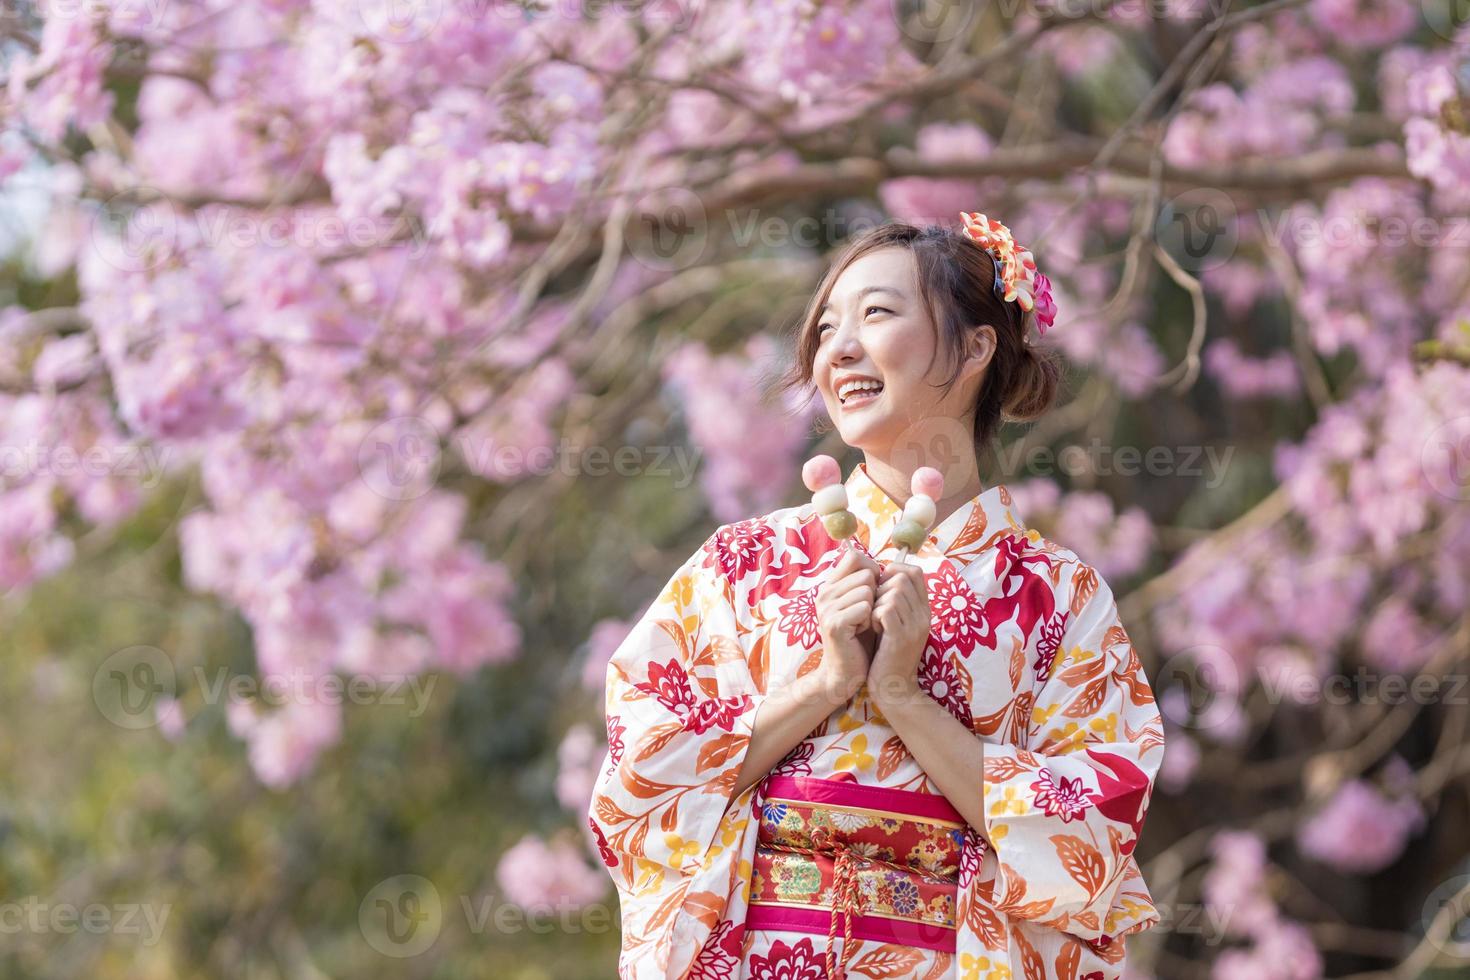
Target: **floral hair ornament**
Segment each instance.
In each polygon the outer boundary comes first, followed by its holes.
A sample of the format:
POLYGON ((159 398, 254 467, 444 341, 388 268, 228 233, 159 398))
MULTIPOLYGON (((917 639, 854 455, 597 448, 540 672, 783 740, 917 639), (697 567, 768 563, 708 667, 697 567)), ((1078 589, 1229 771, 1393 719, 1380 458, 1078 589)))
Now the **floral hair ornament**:
POLYGON ((1057 309, 1052 297, 1050 280, 1038 271, 1030 250, 1018 244, 1007 226, 978 212, 961 212, 962 230, 970 238, 992 255, 996 268, 995 290, 998 296, 1005 301, 1018 303, 1024 314, 1034 312, 1039 336, 1054 323, 1057 309))

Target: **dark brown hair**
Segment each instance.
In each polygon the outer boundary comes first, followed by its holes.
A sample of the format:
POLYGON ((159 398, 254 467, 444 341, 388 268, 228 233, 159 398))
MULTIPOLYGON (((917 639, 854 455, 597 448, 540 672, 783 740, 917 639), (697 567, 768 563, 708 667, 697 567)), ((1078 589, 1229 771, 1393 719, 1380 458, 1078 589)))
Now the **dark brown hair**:
POLYGON ((996 332, 996 349, 986 370, 975 412, 973 436, 977 451, 983 451, 995 436, 1002 421, 1027 421, 1043 415, 1053 404, 1060 377, 1060 368, 1051 350, 1025 344, 1023 312, 1015 302, 1006 302, 994 292, 995 262, 989 253, 959 230, 933 226, 921 229, 910 224, 890 223, 874 228, 851 241, 829 267, 808 305, 795 335, 795 357, 779 384, 781 391, 806 390, 814 383, 813 365, 819 341, 816 327, 835 281, 852 262, 867 254, 886 247, 904 247, 914 255, 922 302, 940 335, 939 349, 947 351, 956 368, 942 388, 947 395, 958 379, 959 368, 976 328, 989 323, 996 332))

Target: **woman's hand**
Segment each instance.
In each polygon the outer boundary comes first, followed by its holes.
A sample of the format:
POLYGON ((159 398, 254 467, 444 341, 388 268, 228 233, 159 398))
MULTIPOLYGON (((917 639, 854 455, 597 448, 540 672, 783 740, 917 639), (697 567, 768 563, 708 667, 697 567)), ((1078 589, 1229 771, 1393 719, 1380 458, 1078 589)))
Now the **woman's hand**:
POLYGON ((815 603, 823 652, 820 670, 835 707, 849 700, 858 690, 868 675, 875 640, 872 616, 876 600, 876 585, 880 568, 873 559, 850 545, 845 545, 847 551, 829 572, 827 579, 817 590, 815 603))
POLYGON ((873 621, 880 638, 868 675, 869 692, 880 707, 899 698, 912 698, 920 695, 917 678, 918 667, 929 638, 931 621, 926 581, 922 568, 915 564, 893 562, 883 567, 879 575, 873 621))

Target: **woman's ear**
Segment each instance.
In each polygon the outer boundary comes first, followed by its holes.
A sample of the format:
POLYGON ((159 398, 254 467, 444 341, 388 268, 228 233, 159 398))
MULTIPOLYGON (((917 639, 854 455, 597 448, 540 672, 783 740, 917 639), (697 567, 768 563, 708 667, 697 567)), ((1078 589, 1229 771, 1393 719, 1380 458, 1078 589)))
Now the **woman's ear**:
POLYGON ((962 376, 966 378, 977 376, 983 372, 993 358, 997 344, 995 328, 990 325, 984 324, 976 327, 967 337, 967 350, 966 357, 961 369, 962 376))

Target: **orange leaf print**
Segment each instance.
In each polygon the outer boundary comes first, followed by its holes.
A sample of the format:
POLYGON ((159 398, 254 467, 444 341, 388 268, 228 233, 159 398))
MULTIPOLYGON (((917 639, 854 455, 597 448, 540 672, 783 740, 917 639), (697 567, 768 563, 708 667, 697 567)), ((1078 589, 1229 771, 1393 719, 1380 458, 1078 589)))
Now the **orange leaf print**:
POLYGON ((714 892, 705 891, 691 894, 684 904, 684 908, 699 921, 707 927, 713 929, 718 923, 720 917, 726 905, 726 898, 714 892))
POLYGON ((634 759, 635 762, 641 762, 660 752, 676 736, 683 730, 683 723, 677 721, 663 723, 652 727, 644 735, 639 744, 639 750, 634 759))
POLYGON ((934 962, 928 972, 920 980, 939 980, 949 973, 953 958, 953 954, 941 951, 936 951, 934 962))
POLYGON ((988 519, 983 508, 976 507, 972 509, 969 518, 959 534, 949 546, 948 552, 957 552, 980 540, 985 533, 987 528, 988 519))
POLYGON ((1074 922, 1092 931, 1100 931, 1100 927, 1097 913, 1092 911, 1085 912, 1076 914, 1071 917, 1074 922))
POLYGON ((696 773, 721 765, 738 753, 747 744, 748 736, 737 733, 727 733, 701 746, 696 763, 696 773))
POLYGON ((676 788, 675 785, 655 782, 642 776, 630 767, 620 767, 621 780, 625 788, 631 793, 639 798, 648 799, 660 796, 676 788))
POLYGON ((1098 587, 1098 574, 1092 567, 1084 565, 1076 573, 1073 577, 1073 587, 1070 605, 1070 610, 1073 615, 1077 615, 1096 592, 1098 587))
POLYGON ((1060 674, 1060 678, 1067 686, 1076 687, 1088 681, 1094 680, 1106 672, 1106 664, 1102 657, 1094 656, 1068 667, 1060 674))
POLYGON ((978 935, 986 949, 993 950, 1005 949, 1006 937, 1006 928, 999 914, 987 903, 973 896, 965 920, 972 930, 978 935))
POLYGON ((595 801, 594 810, 599 820, 609 824, 617 824, 626 822, 633 819, 632 815, 623 810, 605 796, 599 795, 595 801))
POLYGON ((1016 906, 1025 897, 1025 886, 1023 878, 1017 871, 1002 862, 1001 867, 1005 888, 1002 899, 997 903, 1001 910, 1006 911, 1016 906))
POLYGON ((732 767, 723 771, 707 783, 703 788, 703 792, 729 797, 738 781, 740 771, 739 767, 732 767))
POLYGON ((1012 643, 1012 648, 1008 668, 1008 676, 1013 689, 1019 688, 1025 663, 1024 645, 1019 637, 1014 637, 1012 643))
POLYGON ((664 808, 660 818, 660 828, 666 833, 672 833, 677 830, 679 813, 677 799, 664 808))
POLYGON ((670 891, 669 895, 657 908, 649 920, 648 925, 649 929, 656 929, 683 906, 685 896, 689 887, 690 879, 686 878, 670 891))
POLYGON ((1105 874, 1105 866, 1102 856, 1095 847, 1078 837, 1067 835, 1052 835, 1050 838, 1063 865, 1071 877, 1085 888, 1091 901, 1101 889, 1105 874))
POLYGON ((801 677, 818 668, 821 662, 823 653, 822 648, 819 646, 812 651, 799 667, 797 673, 797 677, 801 677))
POLYGON ((688 637, 683 627, 679 622, 672 620, 658 620, 656 624, 675 640, 680 652, 680 663, 688 663, 690 659, 690 646, 688 637))
POLYGON ((852 971, 879 980, 909 975, 915 966, 924 960, 924 955, 920 950, 910 947, 885 944, 854 961, 851 966, 852 971))
POLYGON ((745 662, 745 653, 740 644, 730 637, 722 635, 714 635, 710 641, 694 658, 694 665, 699 666, 707 665, 716 666, 721 664, 745 662))
POLYGON ((1055 961, 1055 971, 1057 980, 1076 980, 1077 972, 1080 965, 1081 955, 1081 943, 1075 939, 1067 939, 1064 944, 1055 961))
POLYGON ((1106 631, 1101 645, 1103 650, 1108 650, 1117 645, 1131 646, 1131 642, 1125 630, 1121 625, 1113 624, 1106 631))
POLYGON ((1039 952, 1026 939, 1019 930, 1012 934, 1021 956, 1025 980, 1047 980, 1045 965, 1044 961, 1039 952))
POLYGON ((1007 756, 1000 757, 986 757, 984 768, 984 780, 988 783, 1003 783, 1032 769, 1017 759, 1007 756))
POLYGON ((908 755, 906 748, 900 737, 896 735, 885 740, 880 752, 877 770, 877 774, 880 779, 886 778, 894 772, 898 766, 908 755))
POLYGON ((1097 714, 1106 698, 1108 687, 1107 678, 1098 678, 1087 685, 1081 694, 1064 709, 1063 714, 1068 717, 1089 717, 1097 714))
POLYGON ((754 643, 748 662, 748 667, 755 689, 762 694, 766 693, 769 670, 770 652, 770 635, 774 626, 761 634, 754 643))

